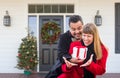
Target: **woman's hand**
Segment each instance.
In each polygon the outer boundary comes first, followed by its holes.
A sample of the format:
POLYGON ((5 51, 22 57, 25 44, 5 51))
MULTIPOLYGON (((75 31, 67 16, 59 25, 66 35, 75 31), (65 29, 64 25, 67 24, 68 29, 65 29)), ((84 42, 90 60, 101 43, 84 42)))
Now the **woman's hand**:
POLYGON ((79 66, 82 67, 88 66, 92 63, 93 59, 93 53, 90 57, 90 59, 85 63, 79 66))
POLYGON ((64 61, 65 62, 67 67, 70 68, 74 66, 75 66, 79 65, 68 61, 65 57, 63 57, 64 61))
POLYGON ((70 62, 74 63, 78 63, 76 64, 83 62, 85 59, 73 58, 72 59, 71 57, 70 62))

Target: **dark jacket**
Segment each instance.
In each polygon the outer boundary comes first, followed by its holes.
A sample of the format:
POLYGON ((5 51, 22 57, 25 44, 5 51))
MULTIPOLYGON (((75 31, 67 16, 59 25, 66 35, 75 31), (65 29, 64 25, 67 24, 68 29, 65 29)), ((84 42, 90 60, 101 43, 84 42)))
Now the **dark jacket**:
POLYGON ((64 62, 64 60, 62 58, 63 56, 67 58, 68 60, 72 57, 71 56, 69 53, 70 44, 71 44, 73 36, 71 35, 70 31, 67 31, 67 32, 61 35, 60 38, 58 46, 58 58, 63 64, 64 62))
POLYGON ((63 62, 64 64, 64 60, 62 58, 63 56, 67 58, 68 60, 72 57, 71 56, 69 53, 70 43, 72 42, 72 38, 73 38, 70 32, 71 31, 67 31, 67 32, 60 35, 58 46, 58 56, 57 61, 53 66, 49 72, 46 76, 45 78, 58 78, 56 77, 62 73, 61 66, 63 62))

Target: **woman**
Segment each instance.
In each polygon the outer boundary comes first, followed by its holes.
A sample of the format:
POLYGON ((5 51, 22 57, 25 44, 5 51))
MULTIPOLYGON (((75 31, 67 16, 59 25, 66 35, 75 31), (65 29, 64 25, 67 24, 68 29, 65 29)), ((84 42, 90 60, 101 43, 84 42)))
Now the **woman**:
POLYGON ((73 51, 73 47, 78 46, 86 46, 88 50, 87 51, 87 55, 83 62, 81 62, 77 64, 72 63, 68 61, 64 58, 63 58, 65 62, 65 64, 62 64, 62 69, 63 73, 59 76, 57 77, 60 78, 74 78, 72 77, 77 78, 96 78, 96 75, 101 75, 105 73, 106 69, 106 62, 108 54, 108 50, 107 49, 101 41, 99 35, 97 28, 93 23, 87 23, 84 27, 83 25, 82 40, 83 41, 80 41, 72 42, 70 48, 69 52, 72 56, 73 51))

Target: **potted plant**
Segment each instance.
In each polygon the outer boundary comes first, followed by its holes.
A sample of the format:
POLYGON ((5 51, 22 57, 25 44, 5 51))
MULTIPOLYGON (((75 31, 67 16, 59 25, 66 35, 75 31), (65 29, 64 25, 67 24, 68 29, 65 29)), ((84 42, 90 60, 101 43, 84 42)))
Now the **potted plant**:
POLYGON ((24 70, 24 74, 26 75, 30 75, 33 70, 35 70, 35 68, 36 68, 38 63, 37 52, 37 42, 35 37, 28 34, 28 36, 26 36, 26 37, 22 39, 22 43, 21 43, 19 48, 18 51, 17 60, 18 58, 17 62, 18 62, 16 67, 19 69, 20 69, 24 70))

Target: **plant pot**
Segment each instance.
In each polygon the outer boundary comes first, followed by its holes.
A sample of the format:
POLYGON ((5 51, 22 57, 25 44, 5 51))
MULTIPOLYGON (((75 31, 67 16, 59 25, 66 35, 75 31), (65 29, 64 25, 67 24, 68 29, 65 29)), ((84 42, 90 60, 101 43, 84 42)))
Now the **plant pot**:
POLYGON ((24 70, 24 75, 25 75, 29 76, 31 73, 32 72, 28 70, 24 70))

